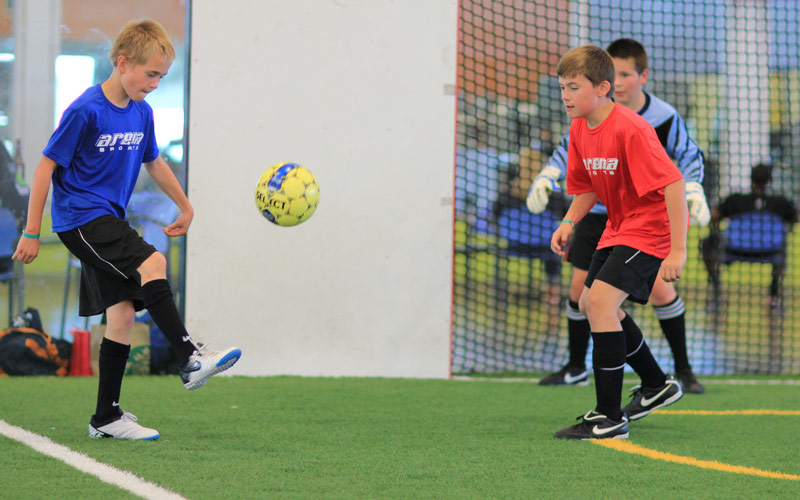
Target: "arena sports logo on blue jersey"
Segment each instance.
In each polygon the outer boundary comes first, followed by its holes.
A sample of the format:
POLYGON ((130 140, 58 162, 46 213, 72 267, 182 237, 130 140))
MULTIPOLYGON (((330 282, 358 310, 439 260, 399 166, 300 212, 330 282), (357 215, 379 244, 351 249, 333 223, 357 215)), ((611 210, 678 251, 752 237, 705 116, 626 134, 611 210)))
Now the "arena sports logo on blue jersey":
POLYGON ((125 133, 104 134, 100 135, 95 145, 99 150, 101 152, 105 152, 106 148, 110 151, 121 150, 126 149, 130 151, 137 150, 144 137, 144 133, 140 132, 129 132, 125 133))
POLYGON ((614 175, 617 169, 619 161, 617 158, 587 158, 582 160, 586 169, 586 170, 593 175, 597 175, 599 171, 604 172, 609 175, 614 175))

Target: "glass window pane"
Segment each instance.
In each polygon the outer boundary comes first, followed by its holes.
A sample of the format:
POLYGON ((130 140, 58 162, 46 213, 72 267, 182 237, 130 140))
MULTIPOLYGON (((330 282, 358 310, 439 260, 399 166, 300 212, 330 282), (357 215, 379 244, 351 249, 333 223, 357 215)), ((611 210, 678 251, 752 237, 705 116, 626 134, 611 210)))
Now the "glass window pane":
MULTIPOLYGON (((24 172, 15 183, 30 183, 40 155, 67 106, 87 89, 108 79, 113 69, 108 55, 113 42, 122 27, 129 21, 147 18, 155 19, 165 27, 176 49, 176 59, 157 90, 146 98, 154 111, 157 143, 164 157, 182 184, 186 179, 183 155, 186 54, 185 48, 186 2, 182 0, 130 0, 111 2, 100 0, 43 0, 50 8, 48 17, 32 11, 19 2, 0 2, 0 137, 10 160, 8 169, 15 173, 18 167, 14 165, 15 147, 19 140, 26 144, 24 172), (35 24, 40 29, 50 29, 54 34, 51 56, 34 61, 40 68, 53 68, 49 86, 53 95, 23 95, 15 101, 15 89, 23 88, 31 82, 13 80, 21 62, 18 47, 22 46, 14 34, 25 36, 25 28, 35 24), (51 101, 46 132, 22 138, 13 128, 15 116, 25 116, 35 103, 51 101), (50 26, 40 26, 44 19, 50 26)), ((78 316, 78 295, 80 271, 56 235, 51 232, 49 204, 43 216, 40 256, 29 266, 18 266, 15 275, 21 279, 23 298, 15 294, 12 310, 15 315, 28 305, 39 310, 46 330, 53 336, 71 340, 69 329, 85 326, 84 319, 78 316)), ((167 239, 160 228, 172 222, 177 215, 175 206, 157 187, 143 169, 128 213, 130 221, 151 243, 168 256, 170 278, 179 307, 183 288, 183 239, 167 239)), ((8 287, 0 287, 0 301, 8 298, 8 287)), ((19 230, 25 225, 24 215, 18 218, 19 230)), ((7 312, 0 312, 0 322, 6 321, 7 312)), ((95 316, 90 322, 97 323, 101 319, 95 316)), ((9 200, 0 200, 5 207, 9 200)))

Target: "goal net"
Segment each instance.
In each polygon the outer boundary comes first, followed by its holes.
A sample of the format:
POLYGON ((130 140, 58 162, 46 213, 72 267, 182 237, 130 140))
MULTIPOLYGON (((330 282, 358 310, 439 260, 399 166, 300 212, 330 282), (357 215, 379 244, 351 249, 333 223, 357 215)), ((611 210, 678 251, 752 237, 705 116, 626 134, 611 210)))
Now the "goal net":
MULTIPOLYGON (((459 13, 458 90, 453 360, 453 374, 546 371, 558 370, 567 362, 567 300, 572 268, 548 250, 550 235, 570 202, 565 190, 553 193, 544 214, 528 213, 524 202, 532 182, 569 128, 555 71, 559 58, 570 49, 589 43, 604 47, 618 38, 633 38, 647 48, 650 72, 644 91, 673 105, 685 122, 691 137, 703 151, 705 171, 702 183, 710 206, 716 212, 733 193, 751 193, 751 168, 762 162, 772 168, 766 195, 782 196, 797 205, 800 195, 800 17, 797 2, 785 0, 760 1, 706 0, 679 2, 652 0, 461 0, 459 13)), ((724 217, 702 228, 693 223, 689 231, 688 258, 678 290, 686 308, 685 321, 689 360, 697 374, 764 373, 800 373, 800 267, 798 234, 786 220, 771 221, 762 200, 744 217, 724 217)), ((627 302, 624 306, 633 315, 665 370, 673 370, 673 357, 651 305, 641 306, 627 302)))

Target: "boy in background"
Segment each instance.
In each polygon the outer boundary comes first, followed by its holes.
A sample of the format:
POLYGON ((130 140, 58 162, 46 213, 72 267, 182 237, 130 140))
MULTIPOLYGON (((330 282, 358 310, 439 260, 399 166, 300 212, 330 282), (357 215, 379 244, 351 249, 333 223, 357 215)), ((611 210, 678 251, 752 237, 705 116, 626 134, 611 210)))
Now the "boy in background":
POLYGON ((633 319, 620 308, 626 298, 642 304, 647 302, 657 276, 669 283, 679 280, 686 257, 686 238, 688 219, 684 178, 665 152, 652 126, 634 111, 613 101, 615 70, 610 56, 597 46, 588 45, 569 51, 556 66, 562 98, 571 123, 567 165, 567 191, 575 196, 562 222, 552 236, 551 249, 561 256, 575 226, 599 200, 607 207, 608 222, 593 255, 579 303, 580 311, 588 317, 594 343, 593 360, 597 405, 581 417, 579 423, 555 432, 555 438, 572 439, 628 438, 628 421, 641 418, 658 408, 674 403, 684 395, 679 383, 663 373, 633 319), (641 378, 641 385, 635 389, 632 401, 623 409, 621 405, 624 366, 627 362, 641 378))
MULTIPOLYGON (((684 121, 672 106, 642 90, 648 78, 648 58, 644 47, 637 41, 630 39, 617 39, 606 48, 615 66, 614 101, 636 112, 653 126, 661 143, 669 156, 677 162, 686 182, 687 199, 692 217, 701 227, 709 224, 710 212, 701 183, 704 173, 703 153, 689 135, 684 121)), ((569 361, 565 367, 541 379, 540 385, 570 385, 588 383, 588 373, 585 363, 590 337, 589 321, 578 309, 578 301, 592 256, 608 219, 605 206, 598 202, 576 228, 566 259, 574 266, 567 305, 569 361)), ((685 306, 672 283, 657 279, 650 297, 656 316, 673 355, 676 376, 686 392, 701 394, 706 390, 693 372, 689 362, 686 341, 685 306)), ((569 135, 563 137, 547 164, 534 181, 527 199, 529 210, 534 213, 541 213, 547 205, 550 192, 567 173, 567 152, 569 139, 569 135)))
POLYGON ((127 23, 115 40, 110 55, 114 70, 106 81, 88 89, 68 107, 45 149, 34 174, 26 225, 13 258, 28 265, 38 256, 42 215, 51 183, 53 188, 52 213, 53 231, 82 264, 79 315, 90 316, 105 312, 107 320, 106 331, 100 347, 97 407, 89 425, 89 437, 154 440, 161 436, 157 430, 141 426, 134 415, 119 408, 122 379, 130 350, 130 335, 137 311, 146 308, 177 353, 183 385, 190 390, 199 388, 212 376, 232 366, 242 354, 238 348, 215 351, 199 347, 186 331, 174 302, 170 285, 166 278, 166 258, 140 236, 125 220, 125 212, 142 164, 158 186, 181 209, 177 219, 162 230, 170 237, 185 235, 194 216, 193 208, 168 165, 160 158, 155 136, 152 109, 144 100, 167 74, 175 56, 174 47, 162 26, 155 21, 146 20, 127 23))

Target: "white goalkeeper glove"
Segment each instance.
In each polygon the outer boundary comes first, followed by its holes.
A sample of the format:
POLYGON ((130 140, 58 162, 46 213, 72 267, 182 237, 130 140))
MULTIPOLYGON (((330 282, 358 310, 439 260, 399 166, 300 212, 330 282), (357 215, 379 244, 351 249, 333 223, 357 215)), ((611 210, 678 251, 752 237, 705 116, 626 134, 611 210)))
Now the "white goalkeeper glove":
POLYGON ((537 175, 532 184, 526 201, 529 211, 535 214, 541 214, 545 209, 549 200, 549 196, 552 191, 560 191, 560 187, 558 181, 561 175, 561 170, 555 166, 548 165, 537 175))
POLYGON ((687 202, 690 216, 692 217, 699 226, 704 227, 709 224, 711 217, 710 210, 701 184, 697 182, 686 182, 686 190, 687 202))

